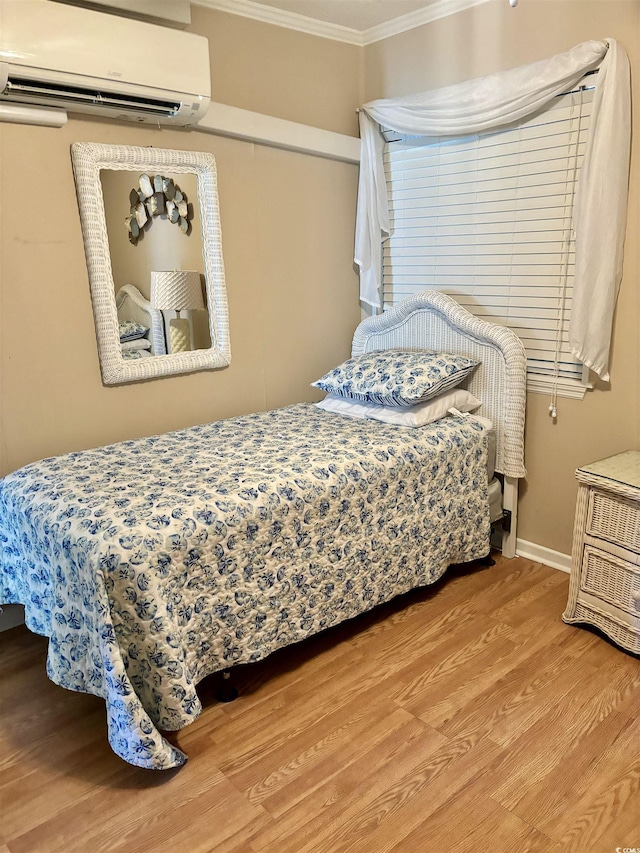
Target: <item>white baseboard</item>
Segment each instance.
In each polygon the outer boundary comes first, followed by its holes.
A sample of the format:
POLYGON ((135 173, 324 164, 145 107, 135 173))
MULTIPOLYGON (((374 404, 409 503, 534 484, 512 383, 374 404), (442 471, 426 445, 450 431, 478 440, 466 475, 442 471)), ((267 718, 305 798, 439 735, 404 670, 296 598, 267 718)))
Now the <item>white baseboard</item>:
POLYGON ((531 542, 521 539, 517 539, 516 546, 516 556, 526 558, 564 572, 570 573, 571 567, 571 556, 531 542))

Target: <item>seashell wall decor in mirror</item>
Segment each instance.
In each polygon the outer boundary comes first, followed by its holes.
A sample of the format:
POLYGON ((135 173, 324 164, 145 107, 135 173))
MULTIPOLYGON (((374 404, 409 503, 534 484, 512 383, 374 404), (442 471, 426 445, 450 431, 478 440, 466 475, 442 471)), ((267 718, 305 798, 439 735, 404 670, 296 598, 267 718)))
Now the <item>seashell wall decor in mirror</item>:
POLYGON ((137 187, 131 190, 129 195, 130 211, 125 221, 129 234, 129 241, 135 245, 144 235, 146 226, 150 225, 154 217, 165 215, 166 220, 177 225, 184 234, 189 235, 191 231, 191 221, 193 217, 193 206, 189 203, 186 195, 172 178, 156 175, 152 178, 146 174, 142 174, 139 178, 137 187))
POLYGON ((103 381, 109 385, 199 370, 228 367, 231 359, 227 299, 223 263, 215 162, 212 154, 92 143, 74 143, 71 150, 103 381))

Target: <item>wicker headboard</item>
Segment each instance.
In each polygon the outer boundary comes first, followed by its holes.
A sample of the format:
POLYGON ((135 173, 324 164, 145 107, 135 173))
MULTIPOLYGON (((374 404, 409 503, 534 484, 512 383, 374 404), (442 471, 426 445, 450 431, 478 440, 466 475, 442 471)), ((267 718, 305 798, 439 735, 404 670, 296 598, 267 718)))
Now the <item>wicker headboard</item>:
POLYGON ((151 343, 151 354, 156 355, 162 355, 167 353, 165 339, 164 325, 162 312, 157 309, 152 308, 151 304, 134 285, 126 284, 118 292, 116 296, 116 305, 119 321, 130 320, 140 323, 149 328, 149 339, 151 343))
POLYGON ((463 385, 484 403, 477 413, 492 420, 496 430, 496 470, 506 476, 518 478, 525 476, 524 459, 524 430, 526 391, 526 360, 524 348, 518 337, 509 329, 477 319, 445 294, 433 291, 422 291, 381 315, 364 320, 356 329, 352 346, 352 355, 391 348, 428 349, 464 355, 480 361, 480 365, 463 385))

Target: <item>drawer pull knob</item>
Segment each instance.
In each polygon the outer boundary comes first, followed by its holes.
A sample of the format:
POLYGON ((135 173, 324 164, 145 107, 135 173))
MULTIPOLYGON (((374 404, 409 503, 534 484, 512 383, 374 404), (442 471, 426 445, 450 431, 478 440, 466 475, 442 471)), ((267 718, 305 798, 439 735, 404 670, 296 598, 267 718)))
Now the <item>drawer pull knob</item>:
POLYGON ((631 593, 631 599, 637 609, 640 609, 640 591, 635 591, 631 593))

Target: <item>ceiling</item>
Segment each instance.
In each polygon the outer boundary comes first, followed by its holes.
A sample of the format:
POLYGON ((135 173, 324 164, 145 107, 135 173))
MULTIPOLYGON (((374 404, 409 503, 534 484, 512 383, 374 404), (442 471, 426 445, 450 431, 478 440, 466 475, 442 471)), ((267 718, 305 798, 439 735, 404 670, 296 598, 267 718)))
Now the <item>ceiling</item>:
POLYGON ((194 4, 206 6, 239 15, 329 38, 362 45, 377 41, 471 7, 485 3, 491 0, 190 0, 194 4))
POLYGON ((432 6, 432 0, 253 0, 262 5, 305 16, 317 20, 342 26, 362 32, 373 27, 378 26, 405 15, 432 6))

